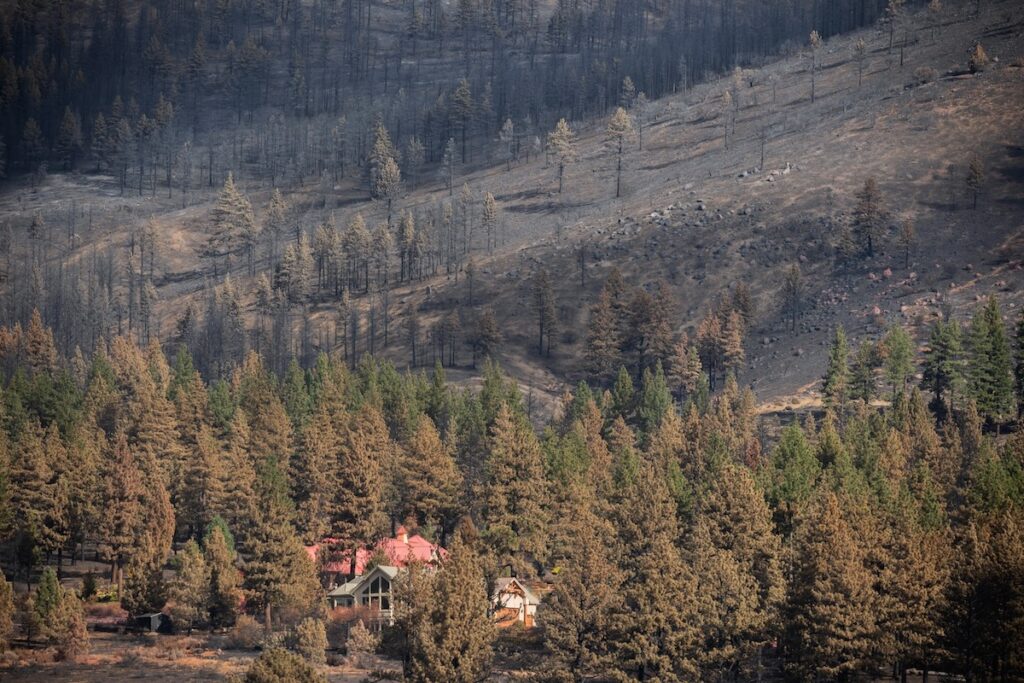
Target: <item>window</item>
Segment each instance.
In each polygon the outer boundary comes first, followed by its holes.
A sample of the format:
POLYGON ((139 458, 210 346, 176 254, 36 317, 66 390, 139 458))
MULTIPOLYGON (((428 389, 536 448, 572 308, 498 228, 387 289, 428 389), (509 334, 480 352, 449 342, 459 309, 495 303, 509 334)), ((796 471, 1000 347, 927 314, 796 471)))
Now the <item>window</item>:
POLYGON ((361 598, 361 604, 371 606, 383 610, 390 610, 390 599, 391 587, 390 582, 386 577, 378 576, 371 581, 368 588, 361 598))

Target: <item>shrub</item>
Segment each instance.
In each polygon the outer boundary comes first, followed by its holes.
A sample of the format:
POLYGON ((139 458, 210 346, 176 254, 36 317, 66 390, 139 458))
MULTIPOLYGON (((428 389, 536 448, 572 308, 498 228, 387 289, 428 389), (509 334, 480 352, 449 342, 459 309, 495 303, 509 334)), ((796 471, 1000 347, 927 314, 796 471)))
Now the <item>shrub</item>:
POLYGON ((83 600, 88 600, 97 594, 97 588, 98 590, 97 581, 94 573, 90 570, 84 575, 83 580, 81 596, 83 600))
POLYGON ((350 628, 348 638, 346 642, 346 649, 349 654, 372 654, 376 652, 381 642, 381 636, 368 630, 361 619, 357 623, 350 628))
POLYGON ((240 615, 237 620, 235 625, 228 633, 225 646, 229 649, 240 649, 249 650, 253 649, 261 642, 264 630, 262 625, 257 622, 255 618, 249 615, 240 615))
POLYGON ((984 49, 980 43, 977 42, 970 56, 968 65, 971 73, 976 73, 985 70, 989 63, 989 59, 984 49))
POLYGON ((934 68, 926 66, 921 66, 916 69, 914 73, 916 81, 920 84, 924 84, 932 82, 936 80, 938 76, 937 72, 934 68))
POLYGON ((64 591, 60 604, 54 613, 54 634, 59 655, 63 660, 74 661, 88 650, 89 639, 84 611, 81 602, 73 591, 64 591))
POLYGON ((298 624, 295 630, 294 645, 294 650, 300 654, 305 660, 314 665, 322 665, 326 663, 326 650, 328 646, 325 626, 322 620, 309 617, 305 619, 298 624))
POLYGON ((269 649, 262 654, 252 664, 243 679, 243 683, 323 683, 327 680, 324 675, 316 670, 298 655, 282 649, 269 649))

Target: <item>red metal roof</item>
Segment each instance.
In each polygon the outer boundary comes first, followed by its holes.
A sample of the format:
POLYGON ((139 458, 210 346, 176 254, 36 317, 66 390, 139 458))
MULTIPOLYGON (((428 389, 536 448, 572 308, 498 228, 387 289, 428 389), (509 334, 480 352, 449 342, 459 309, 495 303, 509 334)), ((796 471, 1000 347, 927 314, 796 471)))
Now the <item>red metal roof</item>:
MULTIPOLYGON (((378 542, 373 550, 362 548, 356 550, 355 575, 363 575, 376 550, 381 551, 388 559, 387 564, 398 567, 404 567, 414 560, 429 564, 445 558, 447 551, 439 545, 434 544, 417 534, 408 536, 404 527, 400 527, 394 538, 386 538, 378 542)), ((324 565, 325 572, 348 574, 351 569, 351 549, 346 549, 335 553, 333 559, 324 565)), ((306 547, 306 551, 312 560, 317 561, 317 555, 321 547, 335 545, 340 541, 328 537, 320 543, 306 547)))

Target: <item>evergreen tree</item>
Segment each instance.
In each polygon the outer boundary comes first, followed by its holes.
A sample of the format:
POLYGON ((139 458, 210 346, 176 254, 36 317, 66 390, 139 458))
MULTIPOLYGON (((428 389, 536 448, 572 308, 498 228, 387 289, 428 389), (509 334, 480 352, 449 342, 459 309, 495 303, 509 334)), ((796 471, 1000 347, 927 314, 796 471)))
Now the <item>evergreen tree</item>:
POLYGON ((563 186, 563 180, 565 167, 576 160, 575 135, 564 118, 558 121, 554 130, 547 135, 547 152, 554 158, 558 168, 558 193, 561 194, 563 186))
POLYGON ((797 321, 802 315, 803 302, 805 285, 801 272, 798 265, 793 264, 784 271, 782 291, 783 314, 790 318, 790 329, 795 332, 797 321))
POLYGON ((637 405, 637 417, 639 421, 641 434, 645 440, 658 428, 666 414, 672 409, 672 398, 667 386, 664 374, 660 362, 658 362, 653 373, 648 369, 644 369, 642 377, 641 390, 637 405))
POLYGON ((784 647, 787 668, 804 677, 846 678, 870 668, 878 632, 874 611, 876 598, 871 574, 865 565, 866 558, 836 495, 822 492, 801 517, 795 540, 796 560, 785 609, 787 623, 784 647))
POLYGON ((826 406, 836 410, 841 416, 844 412, 849 391, 849 366, 848 361, 849 351, 844 328, 840 325, 835 331, 829 353, 828 365, 824 379, 823 392, 826 406))
POLYGON ((860 191, 856 195, 857 202, 853 215, 855 233, 862 249, 869 258, 874 257, 874 252, 884 227, 884 213, 881 194, 876 181, 873 177, 869 177, 860 191))
POLYGON ((579 683, 607 674, 611 668, 611 645, 614 639, 613 627, 622 607, 622 574, 613 561, 614 552, 607 541, 614 536, 609 524, 596 515, 592 509, 593 491, 577 486, 572 495, 573 504, 567 507, 567 514, 560 516, 555 524, 570 542, 567 546, 568 552, 560 559, 558 580, 553 591, 546 601, 547 607, 544 616, 544 636, 546 649, 551 655, 554 670, 563 678, 579 683))
POLYGON ((905 389, 914 368, 913 359, 913 342, 906 330, 900 326, 895 326, 888 331, 883 341, 886 377, 893 388, 893 395, 905 389))
POLYGON ((860 343, 854 356, 850 371, 850 399, 862 401, 866 404, 871 402, 875 398, 876 392, 875 370, 878 363, 878 353, 876 345, 870 341, 865 340, 860 343))
POLYGON ((964 382, 964 359, 961 328, 957 321, 946 322, 939 319, 931 329, 928 345, 924 354, 922 387, 930 390, 934 397, 933 407, 941 417, 947 405, 953 406, 958 395, 962 395, 964 382))
POLYGON ((13 587, 7 580, 5 575, 0 570, 0 653, 6 652, 10 644, 11 639, 14 632, 14 626, 15 608, 13 587))
POLYGON ((621 197, 621 184, 622 162, 627 142, 633 137, 634 133, 633 123, 623 107, 617 107, 608 122, 605 135, 605 145, 616 156, 616 198, 621 197))
POLYGON ((438 524, 442 530, 448 529, 458 508, 458 499, 462 481, 462 476, 449 449, 442 441, 432 420, 427 416, 421 416, 402 456, 401 488, 402 510, 403 515, 412 515, 420 525, 438 524))
POLYGON ((64 164, 65 170, 71 170, 75 167, 78 154, 82 147, 82 134, 78 119, 71 110, 66 106, 57 137, 57 152, 64 164))
POLYGON ((679 530, 674 503, 665 484, 650 466, 642 466, 637 479, 625 493, 616 513, 624 575, 623 592, 625 608, 616 621, 616 637, 612 644, 614 667, 621 677, 640 680, 681 681, 697 678, 696 658, 699 633, 695 578, 690 567, 684 562, 678 547, 679 530))
POLYGON ((255 659, 242 679, 243 683, 323 683, 327 680, 323 673, 319 672, 299 655, 280 648, 270 648, 263 652, 259 657, 255 659))
POLYGON ((210 570, 198 545, 194 540, 190 540, 177 557, 178 568, 175 578, 170 585, 168 593, 171 614, 178 628, 184 629, 190 634, 193 628, 205 624, 208 618, 211 601, 210 589, 211 585, 210 570))
POLYGON ((1003 319, 996 299, 990 296, 985 305, 976 311, 970 326, 970 360, 968 368, 970 393, 982 415, 994 422, 1001 423, 1015 415, 1012 359, 1003 319))
POLYGON ((547 344, 546 353, 550 357, 551 340, 556 331, 557 319, 554 294, 548 273, 546 269, 542 268, 534 275, 532 287, 533 293, 533 305, 537 316, 538 326, 538 354, 545 356, 545 340, 547 344))
POLYGON ((321 408, 305 427, 301 437, 301 445, 293 459, 291 478, 294 499, 297 505, 296 525, 304 541, 311 544, 319 543, 328 532, 330 519, 328 515, 338 482, 337 435, 334 430, 332 417, 322 405, 321 408))
MULTIPOLYGON (((67 493, 64 485, 54 471, 48 456, 43 432, 38 423, 34 422, 22 425, 10 471, 11 490, 10 505, 15 514, 14 522, 20 544, 28 544, 42 553, 50 553, 62 547, 67 539, 67 493)), ((31 573, 31 565, 26 570, 31 573)))
POLYGON ((820 471, 820 465, 800 426, 794 423, 784 429, 779 442, 771 456, 771 481, 767 488, 767 496, 776 514, 777 527, 784 535, 788 535, 793 531, 795 519, 811 497, 820 471))
POLYGON ((616 332, 616 321, 610 295, 607 288, 602 288, 598 300, 592 308, 587 332, 586 363, 589 376, 598 381, 609 381, 616 369, 621 365, 621 357, 616 332))
POLYGON ((379 537, 386 524, 385 503, 385 476, 394 472, 397 453, 382 415, 371 404, 366 404, 353 418, 346 432, 338 458, 338 474, 336 480, 330 483, 334 491, 331 531, 351 549, 354 562, 356 548, 370 545, 379 537))
POLYGON ((1015 396, 1018 409, 1018 416, 1024 415, 1024 313, 1018 319, 1015 338, 1014 367, 1015 384, 1016 388, 1015 396))
POLYGON ((273 500, 265 501, 254 523, 252 532, 247 542, 248 557, 244 566, 245 577, 243 586, 247 593, 247 605, 254 609, 262 609, 264 613, 264 625, 268 633, 272 630, 272 611, 276 608, 290 606, 307 611, 319 602, 321 591, 314 564, 306 552, 283 510, 273 500))
MULTIPOLYGON (((969 163, 965 179, 965 184, 972 197, 972 208, 976 210, 978 195, 984 184, 984 166, 979 156, 975 154, 971 159, 969 163)), ((980 44, 976 46, 976 50, 981 50, 981 55, 985 56, 980 44)), ((982 63, 987 62, 987 56, 983 59, 978 59, 977 62, 982 63)), ((975 60, 972 59, 972 65, 975 60)))
POLYGON ((214 520, 203 539, 204 559, 210 575, 208 612, 209 622, 214 628, 228 627, 234 624, 244 596, 240 586, 241 575, 236 566, 236 553, 227 529, 220 520, 214 520))
POLYGON ((760 676, 762 666, 760 652, 779 632, 781 607, 786 593, 780 541, 773 531, 771 512, 751 473, 743 467, 727 463, 716 475, 709 477, 706 490, 697 502, 688 552, 696 572, 703 635, 701 665, 706 679, 731 671, 748 672, 751 677, 760 676))
POLYGON ((420 683, 431 683, 435 681, 449 681, 453 683, 476 683, 488 677, 493 657, 494 628, 488 613, 488 597, 481 563, 471 545, 459 533, 451 546, 447 559, 435 579, 434 599, 430 608, 428 620, 423 621, 419 632, 415 633, 410 646, 412 681, 420 683))
POLYGON ((506 403, 502 403, 489 433, 484 482, 478 498, 480 505, 485 537, 499 567, 510 566, 520 575, 534 573, 533 563, 542 563, 545 557, 548 517, 545 507, 547 493, 541 449, 536 437, 525 416, 513 412, 506 403))
POLYGON ((251 204, 237 188, 231 173, 229 173, 212 213, 212 225, 206 249, 205 255, 216 258, 236 252, 241 244, 248 253, 251 273, 255 246, 256 224, 251 204))

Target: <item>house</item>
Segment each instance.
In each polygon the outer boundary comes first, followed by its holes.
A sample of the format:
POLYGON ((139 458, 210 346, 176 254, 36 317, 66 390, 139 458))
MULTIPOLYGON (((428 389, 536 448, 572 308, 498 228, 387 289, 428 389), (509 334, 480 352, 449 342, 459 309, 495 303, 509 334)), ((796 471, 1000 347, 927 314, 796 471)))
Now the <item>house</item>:
MULTIPOLYGON (((448 553, 440 545, 432 543, 418 534, 410 535, 405 526, 399 526, 394 537, 383 539, 376 544, 373 549, 361 548, 356 551, 354 573, 351 561, 352 555, 351 549, 346 549, 332 554, 331 558, 322 565, 321 570, 325 577, 325 585, 333 586, 344 583, 344 579, 361 576, 365 573, 372 560, 384 558, 383 564, 404 569, 410 562, 418 561, 431 566, 438 566, 448 553)), ((315 562, 322 549, 338 545, 339 540, 327 538, 322 543, 306 547, 306 551, 315 562)))
POLYGON ((330 590, 326 596, 330 608, 345 607, 364 607, 375 613, 378 623, 393 623, 393 600, 392 595, 393 583, 400 570, 397 566, 378 565, 362 575, 330 590))
POLYGON ((520 623, 526 628, 532 628, 535 624, 536 613, 540 600, 536 592, 523 581, 514 577, 501 577, 495 580, 494 591, 491 598, 493 616, 498 626, 504 628, 520 623))

